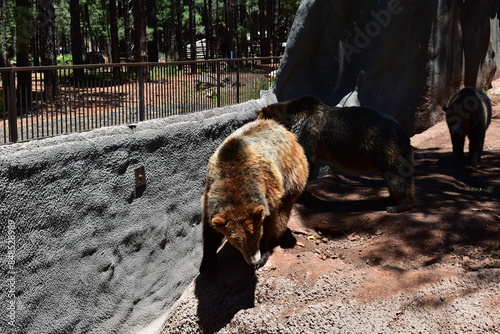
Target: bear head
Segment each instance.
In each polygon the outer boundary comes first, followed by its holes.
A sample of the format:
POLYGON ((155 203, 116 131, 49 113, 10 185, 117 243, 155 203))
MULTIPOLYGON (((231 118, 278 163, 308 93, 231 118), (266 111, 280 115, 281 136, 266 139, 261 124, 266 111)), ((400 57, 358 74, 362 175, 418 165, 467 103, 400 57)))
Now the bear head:
POLYGON ((246 262, 251 265, 256 265, 261 260, 260 247, 260 242, 263 232, 263 223, 265 218, 268 213, 264 205, 249 205, 244 207, 236 207, 228 208, 216 214, 211 221, 211 224, 214 229, 224 235, 229 243, 241 252, 246 262))

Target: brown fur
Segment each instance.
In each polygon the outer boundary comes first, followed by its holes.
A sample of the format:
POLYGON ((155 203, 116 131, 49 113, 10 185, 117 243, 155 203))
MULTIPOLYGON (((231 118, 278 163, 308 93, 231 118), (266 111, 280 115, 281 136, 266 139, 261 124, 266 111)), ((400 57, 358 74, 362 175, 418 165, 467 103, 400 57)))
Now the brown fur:
POLYGON ((212 270, 216 267, 216 252, 221 243, 223 237, 242 253, 247 263, 258 266, 263 264, 273 247, 277 245, 286 229, 292 206, 303 190, 307 181, 308 171, 307 161, 302 148, 293 134, 277 123, 271 120, 258 120, 247 124, 230 135, 219 147, 210 159, 208 165, 205 191, 202 200, 204 252, 200 272, 212 270), (265 254, 262 259, 260 251, 265 254))
POLYGON ((315 97, 307 96, 290 101, 273 104, 256 111, 259 119, 272 119, 278 121, 296 135, 305 152, 311 169, 316 160, 322 160, 330 163, 341 169, 354 173, 378 172, 383 175, 396 205, 387 207, 388 212, 399 212, 410 209, 414 202, 413 159, 413 154, 409 138, 397 121, 391 117, 366 107, 331 107, 324 104, 315 97))

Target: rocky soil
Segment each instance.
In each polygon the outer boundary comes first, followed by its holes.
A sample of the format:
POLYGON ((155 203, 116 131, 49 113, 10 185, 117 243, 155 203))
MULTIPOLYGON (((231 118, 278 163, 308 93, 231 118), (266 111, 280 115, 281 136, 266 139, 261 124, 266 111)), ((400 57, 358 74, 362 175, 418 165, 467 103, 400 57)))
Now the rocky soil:
POLYGON ((239 253, 227 245, 220 251, 220 269, 216 274, 198 276, 162 320, 160 333, 500 333, 500 87, 496 85, 488 92, 494 104, 493 120, 487 133, 482 162, 477 172, 467 173, 454 159, 446 123, 442 122, 411 139, 416 151, 415 178, 417 203, 411 211, 398 214, 387 214, 385 208, 390 203, 384 183, 378 175, 355 176, 343 174, 327 175, 310 183, 295 209, 289 225, 297 241, 295 247, 287 249, 277 248, 266 265, 255 272, 247 267, 239 253))

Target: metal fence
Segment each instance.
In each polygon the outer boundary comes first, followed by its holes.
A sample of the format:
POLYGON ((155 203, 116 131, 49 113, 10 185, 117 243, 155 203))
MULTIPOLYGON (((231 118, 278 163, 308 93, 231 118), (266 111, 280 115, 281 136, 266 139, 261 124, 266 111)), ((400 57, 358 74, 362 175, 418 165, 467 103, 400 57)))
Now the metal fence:
POLYGON ((0 68, 0 73, 2 80, 2 92, 0 104, 0 144, 22 141, 52 136, 65 133, 84 131, 100 127, 133 123, 150 119, 203 110, 237 103, 259 97, 260 91, 270 87, 273 77, 270 73, 278 67, 280 57, 232 59, 155 63, 107 64, 41 67, 18 67, 0 68))

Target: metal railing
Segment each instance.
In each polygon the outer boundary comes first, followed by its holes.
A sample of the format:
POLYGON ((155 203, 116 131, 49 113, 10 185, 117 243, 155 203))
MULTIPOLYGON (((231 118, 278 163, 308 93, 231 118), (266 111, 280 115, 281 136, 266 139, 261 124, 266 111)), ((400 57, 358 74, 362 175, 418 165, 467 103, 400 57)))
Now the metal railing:
POLYGON ((225 59, 156 63, 105 64, 40 67, 16 67, 0 68, 2 94, 0 104, 0 144, 22 141, 68 133, 84 131, 105 126, 120 125, 234 104, 259 97, 260 91, 269 88, 273 79, 268 73, 278 68, 280 57, 267 57, 265 58, 225 59))

